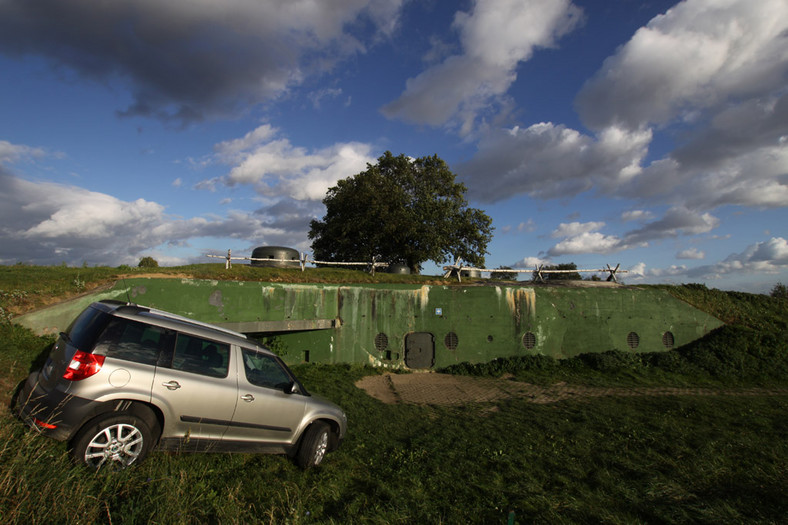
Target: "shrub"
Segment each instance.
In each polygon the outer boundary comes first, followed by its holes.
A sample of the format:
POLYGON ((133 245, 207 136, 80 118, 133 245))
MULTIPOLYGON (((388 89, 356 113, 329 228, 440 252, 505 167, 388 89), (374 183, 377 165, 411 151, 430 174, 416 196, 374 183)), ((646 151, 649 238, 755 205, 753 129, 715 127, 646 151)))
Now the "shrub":
POLYGON ((772 289, 770 293, 770 297, 781 299, 788 299, 788 287, 779 281, 772 289))
POLYGON ((594 370, 601 371, 615 371, 623 369, 640 369, 643 365, 640 355, 635 353, 616 350, 613 350, 601 353, 586 353, 580 355, 576 358, 588 367, 594 370))
POLYGON ((141 258, 138 267, 143 268, 154 268, 159 266, 158 262, 150 256, 148 256, 141 258))

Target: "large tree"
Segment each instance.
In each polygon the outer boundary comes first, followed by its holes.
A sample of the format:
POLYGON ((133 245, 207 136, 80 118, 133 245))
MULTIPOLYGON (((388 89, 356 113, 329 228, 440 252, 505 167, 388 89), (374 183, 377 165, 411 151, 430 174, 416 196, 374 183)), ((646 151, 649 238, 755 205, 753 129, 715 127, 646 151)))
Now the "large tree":
POLYGON ((414 160, 404 155, 394 156, 388 150, 375 165, 368 164, 366 170, 339 182, 329 190, 323 201, 327 211, 322 220, 311 220, 309 234, 315 259, 327 261, 376 261, 407 264, 412 271, 417 272, 423 262, 430 260, 440 264, 458 257, 474 265, 483 265, 487 245, 492 236, 491 218, 481 210, 469 207, 465 198, 466 186, 455 181, 455 175, 437 155, 419 158, 414 160))

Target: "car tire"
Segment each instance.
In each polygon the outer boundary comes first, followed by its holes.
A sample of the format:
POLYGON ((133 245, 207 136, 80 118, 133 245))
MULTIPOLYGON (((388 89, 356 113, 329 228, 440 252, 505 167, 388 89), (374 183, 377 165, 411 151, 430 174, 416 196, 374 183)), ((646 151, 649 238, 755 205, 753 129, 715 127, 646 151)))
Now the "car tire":
POLYGON ((72 458, 77 462, 95 470, 106 468, 119 470, 127 467, 134 463, 141 463, 148 454, 154 444, 155 436, 148 423, 142 418, 136 415, 125 413, 120 414, 114 413, 97 417, 86 424, 75 436, 72 442, 71 451, 72 458))
POLYGON ((325 423, 317 421, 313 423, 306 431, 303 437, 296 457, 297 463, 302 469, 307 469, 318 466, 322 461, 328 451, 329 443, 329 426, 325 423))

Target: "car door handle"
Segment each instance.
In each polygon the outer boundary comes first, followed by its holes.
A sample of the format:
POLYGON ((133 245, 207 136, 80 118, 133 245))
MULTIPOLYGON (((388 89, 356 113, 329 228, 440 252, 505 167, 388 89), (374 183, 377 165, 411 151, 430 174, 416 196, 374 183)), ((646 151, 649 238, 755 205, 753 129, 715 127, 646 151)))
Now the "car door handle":
POLYGON ((162 383, 163 386, 170 390, 176 390, 180 388, 181 386, 177 381, 173 380, 170 380, 172 381, 162 383))
POLYGON ((254 401, 254 396, 250 394, 247 394, 242 396, 241 395, 241 399, 246 402, 250 402, 254 401))

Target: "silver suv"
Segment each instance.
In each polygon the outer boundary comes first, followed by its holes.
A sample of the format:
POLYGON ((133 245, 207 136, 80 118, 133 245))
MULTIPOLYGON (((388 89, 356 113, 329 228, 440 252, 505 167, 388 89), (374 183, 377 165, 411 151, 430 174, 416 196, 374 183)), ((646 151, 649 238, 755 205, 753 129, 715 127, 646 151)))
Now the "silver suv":
POLYGON ((121 468, 143 460, 154 446, 167 450, 198 452, 251 452, 288 454, 304 469, 318 465, 326 453, 338 447, 348 427, 345 413, 331 402, 309 394, 277 355, 239 333, 139 305, 104 300, 87 307, 59 337, 41 371, 31 373, 18 396, 18 413, 31 427, 58 440, 68 441, 74 459, 96 469, 110 465, 121 468))

